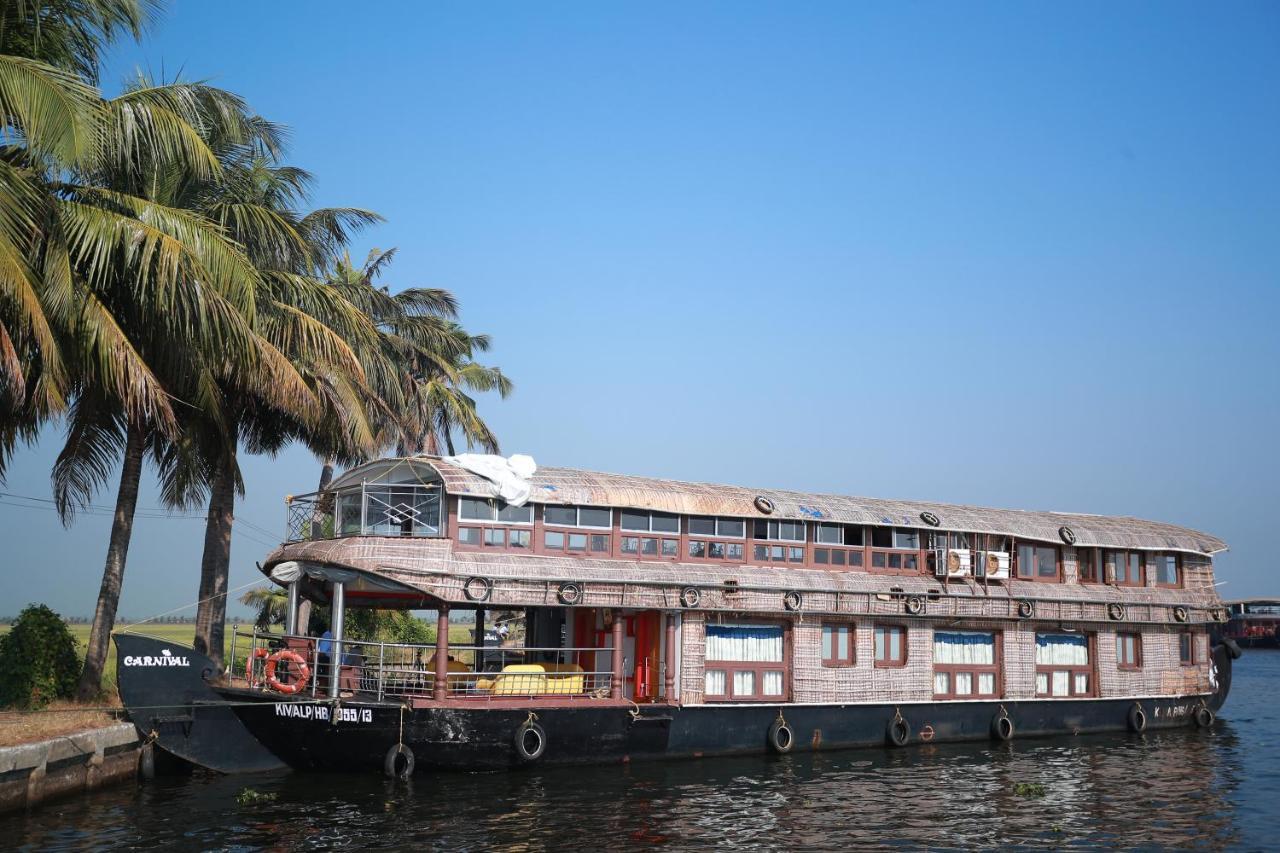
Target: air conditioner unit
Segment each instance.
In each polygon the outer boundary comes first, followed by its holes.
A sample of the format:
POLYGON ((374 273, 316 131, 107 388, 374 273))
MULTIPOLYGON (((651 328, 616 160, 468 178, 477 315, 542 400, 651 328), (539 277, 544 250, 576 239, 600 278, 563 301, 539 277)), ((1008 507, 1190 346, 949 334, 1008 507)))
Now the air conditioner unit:
POLYGON ((999 580, 1008 579, 1010 575, 1010 553, 1003 551, 987 551, 982 554, 983 569, 986 578, 999 580))
POLYGON ((947 554, 947 577, 961 577, 970 576, 972 569, 972 555, 970 549, 952 549, 947 554))

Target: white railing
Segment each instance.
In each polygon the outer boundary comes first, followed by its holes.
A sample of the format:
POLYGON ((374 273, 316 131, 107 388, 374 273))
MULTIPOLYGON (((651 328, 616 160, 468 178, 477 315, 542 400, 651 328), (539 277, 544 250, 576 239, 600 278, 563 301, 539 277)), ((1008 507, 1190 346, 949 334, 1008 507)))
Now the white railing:
MULTIPOLYGON (((234 672, 232 677, 260 690, 271 690, 266 677, 267 661, 278 650, 289 649, 303 658, 309 671, 301 693, 309 697, 326 697, 333 678, 337 677, 341 694, 362 694, 379 700, 403 698, 432 698, 436 691, 435 645, 370 642, 343 640, 341 666, 332 660, 333 641, 308 637, 255 633, 235 633, 235 642, 247 641, 250 650, 242 672, 234 672)), ((448 698, 501 699, 543 697, 598 699, 609 697, 613 673, 598 668, 598 661, 609 659, 611 649, 579 648, 533 648, 488 645, 482 646, 449 646, 445 694, 448 698)), ((296 663, 283 658, 276 663, 275 675, 282 683, 290 684, 301 675, 296 663)))

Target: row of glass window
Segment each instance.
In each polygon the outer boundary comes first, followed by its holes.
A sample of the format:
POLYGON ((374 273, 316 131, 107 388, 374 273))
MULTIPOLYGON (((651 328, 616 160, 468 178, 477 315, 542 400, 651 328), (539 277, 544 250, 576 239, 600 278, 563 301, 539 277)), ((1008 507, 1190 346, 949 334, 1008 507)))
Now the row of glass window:
MULTIPOLYGON (((1076 551, 1081 581, 1099 582, 1099 555, 1117 585, 1145 585, 1146 571, 1156 571, 1156 583, 1175 587, 1181 583, 1179 555, 1081 548, 1076 551)), ((812 522, 812 541, 825 547, 814 548, 815 565, 862 567, 865 558, 859 549, 865 546, 865 528, 859 525, 812 522)), ((872 569, 916 571, 919 567, 920 532, 912 529, 871 527, 872 569)), ((1023 542, 1017 546, 1016 576, 1022 579, 1052 580, 1060 577, 1060 549, 1055 545, 1023 542)), ((460 520, 528 525, 533 523, 533 506, 512 507, 498 500, 459 498, 460 520)), ((542 513, 546 526, 612 530, 613 509, 595 507, 546 505, 542 513)), ((628 533, 680 534, 680 515, 663 512, 619 509, 619 528, 628 533)), ((747 522, 742 519, 691 515, 686 526, 690 536, 745 540, 747 522)), ((762 519, 752 521, 753 538, 758 542, 802 543, 806 541, 806 522, 762 519)), ((622 538, 622 553, 646 556, 676 557, 680 551, 675 539, 634 537, 622 538)), ((742 560, 743 546, 731 542, 690 541, 687 556, 696 559, 742 560)), ((753 549, 753 560, 765 562, 804 563, 804 549, 791 545, 756 545, 753 549)), ((589 543, 582 534, 552 534, 545 547, 587 552, 589 543)), ((480 534, 463 530, 458 537, 465 544, 478 544, 480 534)), ((528 537, 510 537, 511 547, 528 547, 528 537)), ((484 533, 484 544, 495 544, 500 537, 495 533, 484 533)), ((967 534, 938 534, 961 538, 960 545, 967 546, 967 534)), ((589 550, 603 553, 609 549, 592 546, 589 550)))
MULTIPOLYGON (((495 522, 510 524, 533 524, 533 504, 513 507, 495 499, 459 498, 459 518, 463 521, 495 522)), ((544 525, 612 529, 613 509, 595 507, 546 505, 543 511, 544 525)), ((619 511, 619 528, 626 532, 680 533, 680 515, 661 512, 624 509, 619 511)), ((690 536, 742 539, 746 538, 747 520, 706 516, 689 516, 686 530, 690 536)), ((806 542, 806 522, 762 519, 752 521, 753 538, 757 540, 792 542, 806 542)), ((863 526, 813 522, 813 541, 818 543, 862 547, 864 540, 863 526)), ((872 530, 872 547, 918 550, 920 545, 919 532, 915 530, 877 527, 872 530)))

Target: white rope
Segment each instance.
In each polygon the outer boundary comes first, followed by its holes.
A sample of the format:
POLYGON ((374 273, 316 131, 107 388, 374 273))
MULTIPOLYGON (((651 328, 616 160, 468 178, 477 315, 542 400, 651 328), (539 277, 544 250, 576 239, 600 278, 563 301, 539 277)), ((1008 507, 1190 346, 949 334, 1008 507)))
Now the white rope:
POLYGON ((220 597, 228 596, 234 593, 262 583, 261 578, 227 591, 166 611, 158 613, 114 630, 124 631, 149 622, 160 617, 183 611, 220 597))

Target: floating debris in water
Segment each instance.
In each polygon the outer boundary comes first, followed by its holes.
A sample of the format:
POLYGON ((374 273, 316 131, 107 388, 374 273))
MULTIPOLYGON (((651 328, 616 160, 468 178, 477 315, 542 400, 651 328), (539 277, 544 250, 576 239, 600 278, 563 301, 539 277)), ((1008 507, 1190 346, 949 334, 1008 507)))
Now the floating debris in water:
POLYGON ((254 789, 246 787, 238 792, 236 799, 237 804, 243 806, 274 802, 277 798, 278 794, 270 792, 260 792, 254 789))
POLYGON ((1032 782, 1016 782, 1013 787, 1014 794, 1018 796, 1030 798, 1037 798, 1044 797, 1046 793, 1044 785, 1040 783, 1032 782))

